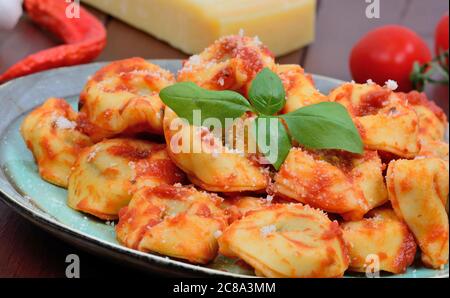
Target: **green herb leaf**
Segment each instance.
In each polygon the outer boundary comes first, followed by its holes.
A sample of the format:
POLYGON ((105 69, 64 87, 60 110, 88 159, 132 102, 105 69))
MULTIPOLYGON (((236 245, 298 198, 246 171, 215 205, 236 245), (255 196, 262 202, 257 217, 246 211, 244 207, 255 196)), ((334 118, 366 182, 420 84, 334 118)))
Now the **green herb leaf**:
POLYGON ((277 171, 279 169, 286 158, 292 146, 290 138, 285 127, 278 117, 272 116, 260 116, 255 120, 253 132, 257 134, 255 138, 257 142, 259 150, 274 167, 277 171))
POLYGON ((268 68, 264 68, 255 78, 252 83, 249 92, 249 99, 252 104, 257 111, 262 114, 267 115, 273 115, 278 112, 284 107, 286 94, 281 80, 278 75, 273 72, 268 68))
POLYGON ((359 133, 345 107, 340 104, 331 102, 325 102, 304 107, 290 113, 278 116, 284 119, 289 129, 291 136, 297 141, 308 148, 317 149, 338 149, 360 154, 363 153, 363 144, 359 133))
POLYGON ((194 124, 193 121, 194 110, 201 111, 201 121, 208 118, 215 118, 220 120, 223 126, 225 118, 237 118, 241 116, 247 111, 253 110, 246 98, 236 92, 230 91, 212 91, 204 89, 191 82, 181 82, 165 88, 160 93, 160 99, 180 117, 188 120, 189 124, 194 124))

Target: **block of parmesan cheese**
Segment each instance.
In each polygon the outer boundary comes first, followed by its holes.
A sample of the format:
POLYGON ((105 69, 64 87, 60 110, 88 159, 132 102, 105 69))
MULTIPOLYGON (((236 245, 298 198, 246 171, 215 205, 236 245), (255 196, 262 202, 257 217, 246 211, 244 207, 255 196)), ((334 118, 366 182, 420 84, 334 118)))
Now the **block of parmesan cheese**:
POLYGON ((258 36, 277 56, 282 55, 297 49, 313 41, 314 37, 315 10, 316 0, 126 0, 82 0, 85 2, 137 28, 149 33, 162 40, 187 53, 191 54, 200 52, 214 41, 224 35, 237 34, 242 28, 247 36, 258 36))

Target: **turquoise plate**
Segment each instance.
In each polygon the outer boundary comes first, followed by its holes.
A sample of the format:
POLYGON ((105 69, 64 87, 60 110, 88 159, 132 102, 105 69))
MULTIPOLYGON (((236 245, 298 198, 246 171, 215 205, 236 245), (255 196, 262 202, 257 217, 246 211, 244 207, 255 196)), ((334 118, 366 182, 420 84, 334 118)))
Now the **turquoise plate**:
MULTIPOLYGON (((80 66, 63 68, 44 72, 18 79, 0 86, 0 131, 1 135, 0 148, 0 191, 2 199, 19 213, 34 223, 63 239, 82 248, 97 254, 111 257, 130 264, 165 275, 188 276, 209 276, 213 275, 242 277, 252 275, 252 271, 220 255, 213 263, 206 267, 197 266, 163 256, 135 251, 119 245, 115 237, 114 228, 104 222, 71 209, 66 204, 66 190, 45 182, 39 177, 36 165, 31 154, 27 149, 19 133, 19 127, 25 114, 38 105, 45 101, 48 97, 60 97, 65 98, 76 108, 78 96, 89 76, 105 64, 104 62, 80 66)), ((442 270, 431 270, 424 267, 417 261, 405 274, 399 275, 382 274, 381 277, 449 277, 448 265, 442 270)), ((343 82, 338 80, 315 75, 314 79, 319 89, 325 93, 343 82)), ((177 60, 156 60, 152 62, 172 71, 176 72, 181 66, 181 62, 177 60)), ((362 277, 365 275, 348 274, 347 277, 362 277)))

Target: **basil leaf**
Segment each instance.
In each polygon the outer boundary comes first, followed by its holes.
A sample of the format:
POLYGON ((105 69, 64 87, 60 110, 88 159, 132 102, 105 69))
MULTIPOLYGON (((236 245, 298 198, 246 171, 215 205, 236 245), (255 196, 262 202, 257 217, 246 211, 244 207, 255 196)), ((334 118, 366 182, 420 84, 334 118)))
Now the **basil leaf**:
POLYGON ((273 115, 280 111, 284 107, 286 100, 286 93, 283 85, 281 80, 278 75, 273 72, 268 68, 264 68, 255 78, 252 83, 249 92, 249 99, 252 104, 257 111, 262 114, 267 115, 273 115))
POLYGON ((345 107, 340 104, 331 102, 324 102, 318 104, 307 106, 287 114, 279 115, 285 121, 293 138, 304 146, 314 149, 338 149, 360 154, 363 153, 363 144, 359 133, 345 107))
POLYGON ((290 138, 285 127, 278 117, 272 116, 259 116, 254 123, 253 133, 257 133, 255 138, 257 142, 259 150, 274 167, 278 171, 279 169, 286 158, 292 146, 290 138))
POLYGON ((162 101, 176 113, 179 117, 188 120, 189 124, 194 124, 193 119, 194 111, 201 111, 201 121, 208 118, 214 118, 220 120, 223 126, 225 122, 225 118, 230 118, 234 119, 240 117, 247 111, 252 109, 246 98, 236 92, 230 91, 212 91, 204 89, 191 82, 180 82, 165 88, 160 93, 160 97, 162 101))

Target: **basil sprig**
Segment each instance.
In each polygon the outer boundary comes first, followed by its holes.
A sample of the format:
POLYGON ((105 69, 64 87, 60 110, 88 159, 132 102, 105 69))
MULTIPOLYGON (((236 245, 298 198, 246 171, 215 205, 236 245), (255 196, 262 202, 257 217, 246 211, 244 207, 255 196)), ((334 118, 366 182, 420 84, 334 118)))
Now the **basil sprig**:
POLYGON ((286 158, 292 146, 291 140, 285 127, 281 122, 279 118, 275 116, 268 116, 262 115, 256 118, 253 126, 255 135, 254 137, 257 141, 260 152, 264 154, 268 161, 278 170, 286 158), (277 148, 271 148, 266 144, 274 144, 275 143, 277 148))
POLYGON ((201 88, 195 84, 189 82, 177 83, 164 89, 160 93, 161 100, 180 117, 185 119, 192 125, 194 110, 201 110, 202 120, 208 118, 218 118, 223 124, 226 118, 238 118, 248 111, 254 111, 258 116, 254 123, 258 147, 274 167, 278 170, 292 147, 291 138, 307 148, 316 149, 337 149, 359 154, 363 153, 363 144, 358 131, 346 109, 340 104, 332 102, 325 102, 304 107, 283 115, 275 115, 284 107, 286 100, 286 93, 279 77, 269 69, 265 67, 253 80, 249 93, 249 102, 239 93, 232 91, 212 91, 201 88), (268 144, 277 143, 276 154, 264 145, 268 144), (264 135, 260 132, 264 130, 264 135))
POLYGON ((316 149, 338 149, 360 154, 363 152, 363 144, 359 134, 345 107, 340 104, 332 102, 323 102, 317 104, 306 106, 289 113, 278 116, 286 122, 291 134, 294 139, 306 147, 316 149))
POLYGON ((160 93, 160 97, 164 103, 172 109, 180 117, 186 119, 189 123, 193 124, 193 110, 201 110, 201 121, 208 118, 216 118, 220 120, 223 126, 225 118, 238 118, 248 111, 253 110, 247 99, 237 92, 229 91, 212 91, 204 89, 191 82, 181 82, 165 88, 160 93))
POLYGON ((255 78, 252 83, 249 92, 249 99, 256 111, 264 115, 273 115, 277 113, 284 107, 286 100, 286 94, 281 79, 273 72, 267 68, 264 68, 255 78))

